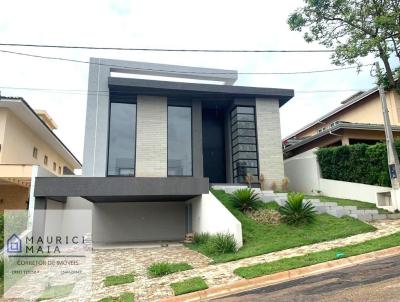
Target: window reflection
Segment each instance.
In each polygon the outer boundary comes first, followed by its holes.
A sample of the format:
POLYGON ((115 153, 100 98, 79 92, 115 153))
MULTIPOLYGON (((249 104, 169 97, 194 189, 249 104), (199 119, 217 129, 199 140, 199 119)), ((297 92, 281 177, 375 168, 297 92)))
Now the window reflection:
POLYGON ((192 176, 192 120, 191 107, 183 107, 169 106, 168 109, 168 176, 192 176))
POLYGON ((108 175, 116 175, 133 176, 135 173, 135 160, 136 128, 136 104, 116 103, 111 103, 110 118, 109 148, 108 161, 108 175))

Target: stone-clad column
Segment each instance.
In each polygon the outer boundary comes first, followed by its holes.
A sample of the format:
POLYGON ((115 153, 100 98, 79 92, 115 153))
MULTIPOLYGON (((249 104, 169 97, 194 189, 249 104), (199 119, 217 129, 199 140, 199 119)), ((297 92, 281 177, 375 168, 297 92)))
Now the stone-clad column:
POLYGON ((266 99, 256 98, 257 131, 259 162, 259 167, 260 175, 263 174, 266 185, 270 185, 272 181, 280 182, 284 177, 283 157, 281 139, 279 107, 279 101, 276 99, 266 99))
POLYGON ((136 153, 136 177, 167 177, 167 97, 147 96, 137 96, 137 130, 136 153))

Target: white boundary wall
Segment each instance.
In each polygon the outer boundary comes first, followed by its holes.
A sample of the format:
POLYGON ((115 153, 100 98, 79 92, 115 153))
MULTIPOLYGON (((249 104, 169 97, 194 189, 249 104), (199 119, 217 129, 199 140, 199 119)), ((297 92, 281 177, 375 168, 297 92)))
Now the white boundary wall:
POLYGON ((377 204, 377 193, 384 192, 391 192, 391 187, 385 187, 369 185, 357 183, 348 182, 326 179, 320 178, 320 189, 323 195, 340 198, 358 200, 367 202, 377 204))
MULTIPOLYGON (((319 166, 315 152, 317 149, 313 149, 300 154, 285 160, 284 162, 285 176, 289 178, 289 189, 292 191, 299 191, 308 194, 318 194, 332 197, 357 200, 371 203, 378 204, 378 193, 385 192, 391 192, 392 188, 340 181, 321 178, 319 166)), ((392 206, 387 208, 391 210, 400 207, 400 204, 396 206, 396 198, 397 195, 392 193, 392 206)))
POLYGON ((305 192, 303 193, 312 194, 317 193, 320 187, 319 182, 320 178, 320 174, 319 167, 316 157, 314 153, 316 149, 313 149, 300 154, 285 160, 284 161, 284 170, 285 176, 289 178, 289 189, 292 191, 305 192))
POLYGON ((233 235, 237 243, 237 249, 243 246, 242 234, 242 229, 240 221, 235 218, 231 213, 213 194, 209 193, 190 199, 188 202, 192 204, 192 228, 194 233, 208 233, 212 234, 221 233, 228 233, 233 235))

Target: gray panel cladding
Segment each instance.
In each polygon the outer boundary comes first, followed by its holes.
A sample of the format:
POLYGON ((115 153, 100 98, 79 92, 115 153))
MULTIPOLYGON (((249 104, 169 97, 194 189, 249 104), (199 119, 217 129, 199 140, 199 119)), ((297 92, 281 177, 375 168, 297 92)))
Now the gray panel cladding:
POLYGON ((109 84, 111 89, 138 94, 148 95, 149 93, 153 95, 164 95, 171 97, 182 95, 192 96, 192 98, 215 98, 219 96, 231 97, 236 97, 239 103, 243 97, 243 99, 260 97, 265 98, 274 98, 279 99, 281 106, 294 96, 294 91, 290 89, 264 88, 257 87, 239 86, 223 85, 203 84, 182 82, 160 81, 124 78, 110 77, 109 80, 109 84))
POLYGON ((90 59, 88 91, 92 91, 93 93, 88 94, 87 100, 86 119, 83 163, 82 174, 85 176, 105 176, 106 172, 108 139, 109 96, 108 93, 104 93, 104 91, 108 91, 108 77, 110 74, 110 67, 99 65, 101 63, 100 59, 90 59))
POLYGON ((177 196, 198 195, 208 193, 208 178, 182 177, 170 177, 166 178, 160 177, 37 177, 34 193, 36 197, 41 197, 50 196, 54 197, 59 196, 68 196, 72 197, 85 196, 177 196))

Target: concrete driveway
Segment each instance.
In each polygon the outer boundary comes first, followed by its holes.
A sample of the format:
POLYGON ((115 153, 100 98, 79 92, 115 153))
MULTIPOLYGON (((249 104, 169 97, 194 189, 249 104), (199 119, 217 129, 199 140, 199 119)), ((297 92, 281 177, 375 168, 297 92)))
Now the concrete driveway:
POLYGON ((292 302, 314 302, 344 302, 348 301, 357 302, 374 302, 378 301, 387 302, 396 302, 400 301, 400 256, 394 257, 363 264, 344 269, 270 286, 242 293, 219 299, 212 301, 221 302, 257 301, 292 302))

